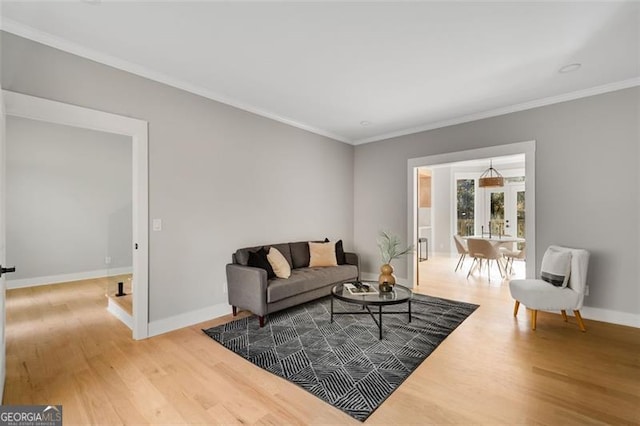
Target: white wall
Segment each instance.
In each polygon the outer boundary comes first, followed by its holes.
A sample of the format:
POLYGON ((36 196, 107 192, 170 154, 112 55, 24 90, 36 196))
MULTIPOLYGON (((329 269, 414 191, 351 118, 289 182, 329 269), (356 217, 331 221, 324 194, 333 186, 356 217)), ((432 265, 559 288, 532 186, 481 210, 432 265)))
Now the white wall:
POLYGON ((226 280, 225 267, 236 248, 261 244, 320 238, 343 238, 346 250, 353 249, 353 147, 222 104, 5 33, 2 42, 3 85, 5 89, 145 120, 149 123, 149 185, 150 219, 162 218, 164 230, 150 233, 150 322, 162 322, 165 329, 185 318, 196 320, 190 313, 212 312, 211 307, 221 306, 228 310, 227 296, 223 291, 226 280))
POLYGON ((451 249, 450 245, 451 235, 451 221, 453 213, 451 209, 452 203, 452 168, 449 166, 432 168, 432 199, 433 217, 432 230, 433 242, 432 244, 434 252, 440 254, 448 254, 451 249))
MULTIPOLYGON (((364 272, 374 272, 378 263, 374 243, 376 232, 381 226, 403 236, 408 234, 407 213, 407 163, 408 159, 511 143, 535 140, 536 212, 536 258, 538 271, 545 248, 552 244, 584 248, 591 252, 588 281, 591 293, 585 300, 586 306, 619 314, 628 318, 640 318, 639 253, 640 242, 639 139, 640 87, 595 96, 358 146, 355 151, 355 220, 354 235, 356 248, 363 256, 364 272), (377 199, 385 199, 393 208, 370 209, 377 199)), ((406 260, 395 264, 396 275, 403 280, 407 277, 406 260)))
POLYGON ((9 116, 7 120, 7 261, 20 267, 8 279, 8 288, 20 283, 41 284, 55 281, 55 276, 86 273, 105 274, 105 268, 132 268, 132 147, 130 139, 123 136, 9 116), (111 258, 111 264, 104 263, 107 256, 111 258))

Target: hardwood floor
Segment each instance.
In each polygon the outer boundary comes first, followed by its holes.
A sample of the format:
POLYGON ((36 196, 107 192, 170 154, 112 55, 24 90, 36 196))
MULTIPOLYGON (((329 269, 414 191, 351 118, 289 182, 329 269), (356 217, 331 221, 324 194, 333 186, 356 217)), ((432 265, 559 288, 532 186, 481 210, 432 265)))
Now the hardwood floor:
MULTIPOLYGON (((7 291, 7 374, 3 404, 63 404, 65 424, 356 424, 360 423, 294 385, 256 367, 213 342, 200 329, 231 320, 225 317, 141 341, 132 341, 130 330, 107 312, 104 281, 92 280, 7 291)), ((478 274, 465 279, 470 260, 461 271, 453 272, 457 259, 436 257, 420 264, 422 280, 417 292, 480 304, 480 308, 461 324, 365 422, 374 424, 640 424, 640 329, 586 320, 587 333, 580 332, 573 316, 565 324, 559 314, 539 313, 537 331, 530 331, 527 311, 521 307, 518 317, 513 318, 513 303, 506 283, 493 278, 490 284, 478 274)))
POLYGON ((132 279, 132 274, 124 274, 122 275, 114 276, 108 278, 107 289, 107 297, 111 299, 111 301, 115 303, 123 309, 127 313, 132 316, 133 312, 133 306, 132 279), (123 288, 124 296, 115 296, 118 292, 118 283, 123 282, 123 288))

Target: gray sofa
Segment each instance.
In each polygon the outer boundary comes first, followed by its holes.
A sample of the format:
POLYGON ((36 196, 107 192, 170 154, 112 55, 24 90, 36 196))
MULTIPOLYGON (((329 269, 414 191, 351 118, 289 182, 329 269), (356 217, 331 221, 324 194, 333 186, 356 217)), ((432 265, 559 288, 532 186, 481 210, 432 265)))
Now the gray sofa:
POLYGON ((309 267, 309 246, 307 241, 299 242, 265 245, 264 249, 268 251, 272 246, 281 252, 291 267, 291 276, 287 279, 276 278, 268 280, 266 269, 248 266, 250 252, 257 252, 262 246, 238 249, 232 256, 232 263, 226 265, 229 303, 232 307, 234 317, 239 309, 243 309, 251 311, 259 317, 260 326, 262 327, 268 314, 330 294, 331 288, 336 284, 347 281, 359 279, 359 259, 355 253, 344 253, 345 264, 328 267, 309 267))

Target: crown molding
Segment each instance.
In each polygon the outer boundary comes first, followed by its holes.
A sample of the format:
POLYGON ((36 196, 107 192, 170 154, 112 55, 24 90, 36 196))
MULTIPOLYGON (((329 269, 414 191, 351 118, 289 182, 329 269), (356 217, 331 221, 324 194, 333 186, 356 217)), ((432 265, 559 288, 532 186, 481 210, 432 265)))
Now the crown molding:
POLYGON ((143 66, 106 54, 85 47, 10 19, 3 17, 0 23, 0 29, 24 38, 100 63, 213 100, 236 108, 251 113, 322 136, 352 145, 360 145, 464 123, 526 110, 629 88, 640 85, 640 76, 625 80, 568 93, 495 109, 439 121, 356 140, 322 129, 311 126, 280 115, 269 112, 255 106, 238 101, 205 88, 172 77, 152 70, 143 66))
POLYGON ((479 120, 540 107, 573 100, 620 90, 636 86, 640 86, 640 76, 633 78, 559 95, 536 100, 491 110, 440 121, 429 123, 424 125, 379 135, 368 138, 353 141, 352 145, 359 145, 417 133, 463 123, 479 120))
POLYGON ((186 91, 269 119, 319 135, 327 137, 344 143, 351 144, 351 140, 343 136, 296 121, 292 119, 269 112, 255 106, 235 100, 205 88, 172 77, 155 71, 143 66, 85 47, 10 19, 3 17, 0 23, 0 29, 7 32, 99 63, 186 91))

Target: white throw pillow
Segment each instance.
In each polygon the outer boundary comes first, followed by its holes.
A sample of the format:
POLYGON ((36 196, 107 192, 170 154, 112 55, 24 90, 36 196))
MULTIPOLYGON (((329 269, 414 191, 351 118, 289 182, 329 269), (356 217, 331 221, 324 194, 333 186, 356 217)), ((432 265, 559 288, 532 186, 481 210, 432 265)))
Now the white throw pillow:
POLYGON ((566 287, 568 283, 571 269, 571 252, 567 251, 560 251, 553 248, 548 248, 545 253, 542 261, 541 270, 541 279, 557 287, 566 287))
POLYGON ((288 262, 281 252, 275 248, 271 247, 267 255, 267 259, 277 277, 286 279, 290 277, 291 273, 291 268, 288 262))

